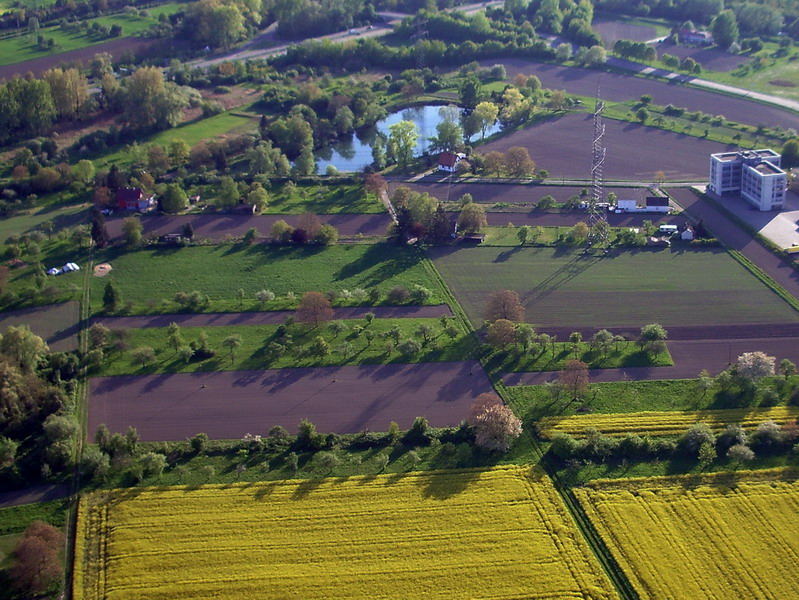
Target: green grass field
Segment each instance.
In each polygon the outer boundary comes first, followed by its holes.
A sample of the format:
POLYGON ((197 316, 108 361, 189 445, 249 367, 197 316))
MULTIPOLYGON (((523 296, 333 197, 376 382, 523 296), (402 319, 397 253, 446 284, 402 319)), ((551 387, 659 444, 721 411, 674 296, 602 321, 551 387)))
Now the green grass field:
POLYGON ((64 206, 39 206, 0 220, 0 242, 4 242, 10 236, 30 232, 41 228, 42 224, 49 222, 53 222, 56 231, 65 227, 86 223, 90 220, 88 204, 72 205, 64 206))
POLYGON ((266 214, 299 214, 310 212, 317 214, 361 213, 381 213, 385 211, 384 207, 374 195, 365 193, 361 185, 351 184, 330 185, 296 186, 292 189, 284 185, 271 190, 271 198, 266 214))
MULTIPOLYGON (((326 323, 314 328, 308 325, 294 324, 287 328, 290 342, 279 336, 275 325, 251 326, 234 326, 182 329, 181 334, 186 344, 197 339, 201 330, 207 333, 210 347, 216 351, 216 356, 207 360, 186 363, 167 345, 167 329, 129 329, 127 343, 130 350, 110 353, 100 375, 108 375, 219 371, 224 370, 249 370, 273 368, 353 365, 468 360, 474 348, 472 337, 460 328, 454 339, 446 333, 438 319, 376 319, 370 324, 360 319, 339 322, 347 328, 337 336, 326 323), (422 344, 424 340, 417 331, 420 326, 428 326, 431 330, 429 342, 419 353, 407 356, 398 352, 386 333, 394 327, 398 328, 400 341, 413 339, 422 344), (143 367, 132 361, 132 350, 142 346, 152 347, 156 353, 156 363, 143 367), (329 353, 325 355, 311 355, 307 349, 318 335, 329 344, 329 353), (229 335, 240 335, 243 344, 231 354, 221 343, 229 335), (287 346, 288 350, 282 355, 271 353, 268 347, 273 341, 287 346)), ((457 327, 455 319, 449 321, 457 327)))
MULTIPOLYGON (((53 50, 40 50, 37 45, 35 36, 27 35, 0 41, 0 65, 7 65, 94 45, 113 40, 119 38, 100 38, 83 32, 77 33, 65 33, 59 26, 41 28, 38 35, 54 39, 56 45, 53 50)), ((173 14, 184 6, 178 3, 161 4, 148 10, 148 17, 120 14, 100 17, 88 20, 89 23, 97 22, 105 26, 121 25, 122 30, 122 37, 134 35, 147 29, 156 23, 160 14, 173 14)))
MULTIPOLYGON (((209 140, 229 133, 240 132, 257 128, 257 123, 254 119, 229 112, 225 112, 208 118, 192 121, 153 135, 140 141, 140 146, 154 143, 166 146, 174 140, 180 139, 192 146, 203 140, 209 140)), ((97 168, 107 168, 112 164, 116 164, 120 167, 130 166, 132 159, 128 147, 123 147, 98 158, 95 162, 97 168)))
POLYGON ((697 250, 688 249, 620 251, 607 255, 586 255, 580 250, 557 248, 479 248, 435 249, 430 252, 436 266, 473 322, 481 324, 487 299, 495 290, 510 289, 519 293, 526 308, 526 321, 541 326, 590 327, 634 327, 653 322, 669 325, 702 325, 798 321, 799 314, 751 275, 724 251, 716 249, 697 250))
POLYGON ((113 250, 95 255, 95 262, 109 261, 114 269, 107 279, 91 278, 92 309, 101 309, 103 289, 109 279, 118 289, 124 302, 129 301, 142 307, 172 299, 176 292, 197 290, 209 295, 212 305, 209 310, 240 310, 236 292, 242 288, 251 302, 256 291, 267 289, 281 296, 293 291, 298 296, 305 292, 377 287, 384 296, 392 287, 401 285, 410 288, 416 283, 433 291, 430 302, 436 304, 445 302, 443 291, 432 276, 423 254, 414 248, 402 248, 386 244, 366 245, 339 245, 326 248, 316 247, 275 247, 263 244, 252 246, 223 244, 215 246, 200 246, 166 249, 146 249, 130 252, 113 250))

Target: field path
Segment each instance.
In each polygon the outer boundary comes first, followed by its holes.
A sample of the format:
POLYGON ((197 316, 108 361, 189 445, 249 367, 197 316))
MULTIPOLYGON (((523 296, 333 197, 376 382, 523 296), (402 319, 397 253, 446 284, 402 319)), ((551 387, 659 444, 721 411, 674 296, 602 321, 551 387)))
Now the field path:
POLYGON ((705 226, 725 245, 740 252, 771 277, 789 293, 799 300, 799 271, 792 268, 789 263, 766 248, 720 210, 713 205, 711 201, 698 195, 689 189, 672 188, 668 190, 669 195, 675 200, 692 216, 703 221, 705 226))
MULTIPOLYGON (((697 377, 701 369, 706 369, 713 375, 724 369, 743 352, 762 351, 777 357, 778 361, 786 357, 795 363, 799 362, 799 337, 785 337, 783 338, 757 338, 741 339, 673 341, 667 343, 675 365, 668 367, 639 367, 604 369, 590 369, 589 378, 591 383, 633 380, 693 379, 697 377)), ((530 372, 506 373, 501 377, 506 385, 540 385, 557 379, 559 372, 530 372)))
POLYGON ((0 493, 0 507, 8 507, 54 500, 66 497, 70 495, 70 489, 68 484, 46 484, 44 485, 33 486, 17 490, 9 491, 0 493))
MULTIPOLYGON (((92 323, 99 322, 112 329, 145 328, 167 327, 172 322, 184 327, 200 327, 283 324, 287 318, 296 316, 296 311, 262 311, 258 312, 224 313, 170 314, 141 316, 97 317, 92 319, 92 323)), ((334 308, 334 320, 363 319, 366 313, 373 313, 377 319, 416 318, 437 318, 443 316, 451 317, 453 314, 448 305, 435 305, 431 306, 402 306, 348 307, 334 308)))
POLYGON ((273 426, 282 425, 294 433, 300 420, 306 418, 313 422, 320 432, 355 433, 365 430, 386 431, 391 421, 396 421, 402 430, 409 428, 416 416, 425 416, 434 427, 455 426, 465 419, 471 405, 479 394, 492 391, 491 384, 478 361, 277 369, 271 370, 105 377, 90 380, 88 435, 91 439, 99 424, 105 423, 112 432, 123 432, 131 425, 136 427, 143 441, 182 440, 202 431, 214 439, 238 439, 247 433, 264 434, 273 426))

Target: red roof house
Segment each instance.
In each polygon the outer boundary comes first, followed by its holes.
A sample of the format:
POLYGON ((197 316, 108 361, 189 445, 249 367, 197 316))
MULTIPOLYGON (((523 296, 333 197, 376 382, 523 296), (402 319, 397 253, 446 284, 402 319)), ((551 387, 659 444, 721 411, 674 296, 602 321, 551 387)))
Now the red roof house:
POLYGON ((153 209, 156 203, 153 195, 147 195, 139 188, 134 188, 126 187, 117 189, 115 197, 116 205, 119 210, 145 212, 153 209))

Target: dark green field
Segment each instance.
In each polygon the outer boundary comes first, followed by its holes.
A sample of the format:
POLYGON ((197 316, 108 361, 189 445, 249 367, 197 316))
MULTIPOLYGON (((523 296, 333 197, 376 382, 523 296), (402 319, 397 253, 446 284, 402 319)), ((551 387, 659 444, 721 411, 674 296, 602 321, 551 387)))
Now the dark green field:
POLYGON ((526 320, 538 326, 595 327, 636 327, 653 321, 666 325, 711 325, 772 323, 798 321, 799 314, 721 249, 694 250, 690 249, 625 251, 607 256, 584 255, 580 250, 552 248, 487 248, 435 249, 431 254, 435 264, 473 322, 479 325, 489 295, 496 290, 509 289, 519 293, 526 308, 526 320))

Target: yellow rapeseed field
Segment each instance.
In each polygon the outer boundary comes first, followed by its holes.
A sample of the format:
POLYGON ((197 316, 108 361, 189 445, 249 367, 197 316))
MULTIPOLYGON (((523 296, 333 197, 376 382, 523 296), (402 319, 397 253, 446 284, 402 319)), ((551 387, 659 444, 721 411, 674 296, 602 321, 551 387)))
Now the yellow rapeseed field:
POLYGON ((616 592, 581 536, 547 477, 526 467, 506 466, 483 470, 434 471, 381 476, 203 486, 198 488, 144 488, 93 493, 80 502, 73 587, 75 600, 172 599, 364 598, 523 599, 617 599, 616 592))
POLYGON ((737 485, 729 485, 730 474, 715 477, 691 478, 686 477, 599 481, 575 490, 577 497, 618 563, 642 599, 701 600, 760 599, 799 599, 799 578, 795 575, 799 556, 799 485, 795 480, 747 481, 739 474, 734 475, 737 485))
POLYGON ((688 411, 658 411, 627 413, 595 414, 584 414, 562 417, 545 417, 540 420, 538 426, 540 434, 544 437, 551 437, 558 433, 567 433, 573 435, 582 435, 588 429, 593 428, 606 435, 619 436, 634 433, 641 435, 678 435, 683 433, 696 422, 704 422, 712 429, 718 431, 730 424, 739 424, 746 428, 753 428, 767 420, 782 424, 796 421, 799 416, 799 408, 795 407, 779 406, 770 408, 755 408, 688 411))

